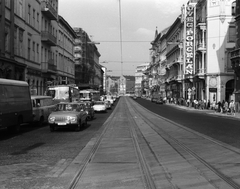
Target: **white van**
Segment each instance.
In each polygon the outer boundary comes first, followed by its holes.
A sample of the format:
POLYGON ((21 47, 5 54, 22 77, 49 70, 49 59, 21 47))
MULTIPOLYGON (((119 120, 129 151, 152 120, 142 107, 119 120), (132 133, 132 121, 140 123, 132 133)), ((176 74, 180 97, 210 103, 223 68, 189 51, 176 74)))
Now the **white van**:
POLYGON ((44 122, 45 123, 46 123, 51 112, 55 109, 56 105, 56 103, 51 96, 46 96, 35 95, 31 96, 33 111, 33 121, 38 123, 39 126, 42 126, 44 122))

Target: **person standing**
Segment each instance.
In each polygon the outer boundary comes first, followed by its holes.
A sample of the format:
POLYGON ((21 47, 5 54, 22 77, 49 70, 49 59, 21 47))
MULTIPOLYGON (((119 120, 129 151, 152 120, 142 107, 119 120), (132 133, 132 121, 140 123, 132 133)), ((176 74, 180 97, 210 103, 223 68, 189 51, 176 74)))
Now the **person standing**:
POLYGON ((230 112, 231 114, 235 115, 235 104, 233 100, 232 99, 229 105, 230 112))

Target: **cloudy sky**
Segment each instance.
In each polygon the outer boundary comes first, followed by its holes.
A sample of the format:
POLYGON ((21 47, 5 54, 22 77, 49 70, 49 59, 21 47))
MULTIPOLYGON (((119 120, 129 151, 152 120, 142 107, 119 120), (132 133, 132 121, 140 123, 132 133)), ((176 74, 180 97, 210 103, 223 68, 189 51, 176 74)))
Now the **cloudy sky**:
POLYGON ((172 24, 181 12, 181 6, 187 3, 187 0, 177 0, 173 1, 167 0, 59 0, 59 14, 69 23, 71 27, 79 27, 86 31, 88 35, 92 37, 92 41, 101 42, 97 46, 98 50, 101 55, 99 62, 109 70, 108 74, 116 76, 125 75, 134 75, 136 66, 150 61, 149 55, 151 46, 150 42, 153 41, 155 32, 157 26, 158 32, 159 32, 172 24), (122 31, 120 35, 120 19, 122 31), (122 36, 122 44, 120 41, 120 36, 122 36), (120 12, 120 6, 121 8, 121 15, 120 12))

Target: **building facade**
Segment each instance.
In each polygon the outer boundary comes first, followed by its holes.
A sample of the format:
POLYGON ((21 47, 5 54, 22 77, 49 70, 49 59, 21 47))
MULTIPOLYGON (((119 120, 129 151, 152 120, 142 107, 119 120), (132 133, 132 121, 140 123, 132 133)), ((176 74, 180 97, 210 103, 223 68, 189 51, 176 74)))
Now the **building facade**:
POLYGON ((88 35, 82 28, 76 27, 74 30, 77 36, 75 40, 75 75, 76 85, 81 89, 88 88, 92 88, 98 90, 100 89, 98 88, 103 86, 102 85, 103 74, 101 71, 101 67, 99 64, 99 57, 101 56, 95 44, 97 44, 95 42, 91 41, 90 37, 88 35), (101 75, 96 73, 101 72, 101 75))
POLYGON ((147 64, 142 64, 136 67, 135 76, 135 95, 140 96, 142 95, 143 91, 142 82, 144 78, 144 73, 147 69, 149 67, 149 63, 145 63, 147 64))
POLYGON ((58 15, 58 0, 17 0, 13 1, 1 1, 0 6, 1 11, 0 24, 0 78, 3 78, 28 81, 32 94, 43 94, 48 85, 61 84, 67 84, 74 83, 74 64, 73 51, 74 33, 72 29, 64 19, 58 15))
POLYGON ((234 22, 235 7, 236 3, 232 0, 226 1, 213 1, 199 0, 197 1, 190 1, 181 8, 181 14, 169 28, 165 35, 166 45, 166 61, 165 68, 159 64, 163 59, 157 57, 162 53, 159 50, 164 43, 159 37, 155 37, 155 39, 152 43, 151 61, 152 69, 149 69, 148 74, 148 80, 152 82, 148 85, 151 89, 155 85, 160 89, 161 84, 154 81, 157 75, 157 67, 164 72, 164 68, 166 72, 164 75, 165 87, 165 93, 168 98, 199 100, 208 100, 212 103, 225 100, 229 101, 234 98, 234 73, 231 65, 230 54, 234 47, 234 42, 236 38, 234 22))
POLYGON ((236 33, 235 48, 231 53, 231 59, 232 67, 234 71, 234 94, 236 107, 236 111, 239 112, 240 112, 240 2, 238 1, 236 1, 235 8, 235 15, 236 33))

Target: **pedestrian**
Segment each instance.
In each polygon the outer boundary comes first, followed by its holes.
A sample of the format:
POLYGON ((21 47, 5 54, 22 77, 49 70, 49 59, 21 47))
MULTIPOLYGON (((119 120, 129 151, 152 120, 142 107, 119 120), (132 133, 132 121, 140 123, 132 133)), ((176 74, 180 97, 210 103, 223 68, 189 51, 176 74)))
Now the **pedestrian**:
POLYGON ((208 100, 207 105, 207 109, 210 109, 210 100, 208 100))
POLYGON ((201 100, 201 107, 200 107, 203 111, 205 108, 205 104, 207 104, 203 101, 205 100, 201 100))
POLYGON ((222 105, 220 100, 218 103, 218 110, 216 111, 221 112, 221 109, 222 105))
POLYGON ((235 115, 235 104, 233 100, 232 99, 229 105, 230 112, 231 114, 235 115))
POLYGON ((187 102, 187 107, 191 106, 190 105, 190 99, 188 97, 187 102))
POLYGON ((228 110, 228 106, 229 107, 228 101, 225 101, 224 106, 224 112, 225 114, 228 110))

